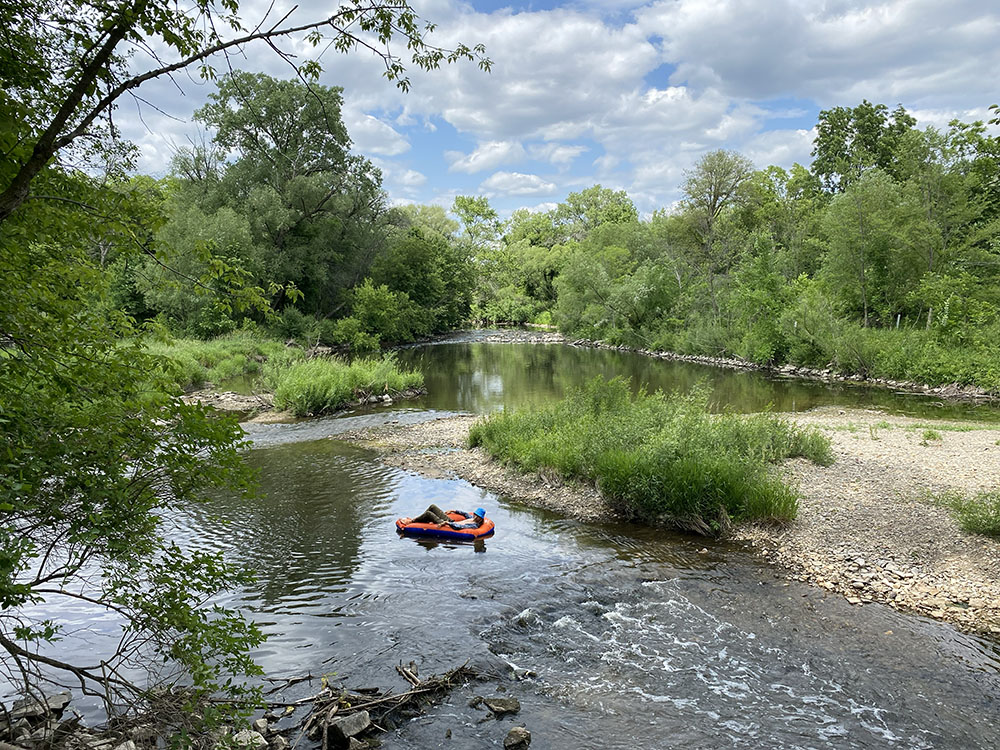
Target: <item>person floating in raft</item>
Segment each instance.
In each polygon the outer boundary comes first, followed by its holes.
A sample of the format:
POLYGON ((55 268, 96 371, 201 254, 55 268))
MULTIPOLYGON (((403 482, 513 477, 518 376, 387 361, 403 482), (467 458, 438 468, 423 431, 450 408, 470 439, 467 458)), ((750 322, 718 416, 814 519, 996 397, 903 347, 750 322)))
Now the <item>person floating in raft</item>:
POLYGON ((447 526, 457 530, 480 528, 485 522, 486 511, 482 508, 478 508, 472 513, 457 510, 443 511, 435 504, 431 504, 422 514, 411 519, 410 523, 422 523, 435 524, 439 527, 447 526), (447 515, 450 513, 462 516, 468 520, 462 521, 454 521, 447 515))

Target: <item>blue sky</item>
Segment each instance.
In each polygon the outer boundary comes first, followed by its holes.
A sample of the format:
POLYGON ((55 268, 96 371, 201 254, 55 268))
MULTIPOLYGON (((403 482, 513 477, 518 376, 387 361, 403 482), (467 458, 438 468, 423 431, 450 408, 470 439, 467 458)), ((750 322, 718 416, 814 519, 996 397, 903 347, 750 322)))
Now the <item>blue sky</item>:
MULTIPOLYGON (((684 174, 705 152, 722 147, 746 153, 759 167, 809 162, 814 123, 820 109, 868 100, 907 107, 923 126, 945 127, 950 119, 985 119, 988 105, 1000 99, 994 76, 1000 68, 1000 5, 980 0, 859 2, 855 0, 611 0, 599 2, 417 0, 415 8, 439 27, 432 40, 441 45, 484 43, 495 67, 489 75, 466 63, 428 73, 413 71, 411 92, 403 94, 382 78, 379 61, 366 54, 325 57, 322 83, 345 88, 344 118, 356 148, 383 169, 385 187, 392 201, 450 204, 456 194, 486 195, 503 215, 519 207, 544 209, 593 183, 627 191, 644 214, 676 203, 684 174)), ((140 170, 162 175, 172 149, 192 138, 191 114, 204 100, 211 87, 185 79, 182 93, 161 81, 141 93, 173 117, 123 106, 118 118, 126 134, 141 146, 140 170)), ((266 48, 248 50, 240 66, 287 77, 290 69, 266 48)), ((319 17, 327 6, 305 1, 294 18, 319 17)), ((255 1, 243 6, 249 21, 255 1)))

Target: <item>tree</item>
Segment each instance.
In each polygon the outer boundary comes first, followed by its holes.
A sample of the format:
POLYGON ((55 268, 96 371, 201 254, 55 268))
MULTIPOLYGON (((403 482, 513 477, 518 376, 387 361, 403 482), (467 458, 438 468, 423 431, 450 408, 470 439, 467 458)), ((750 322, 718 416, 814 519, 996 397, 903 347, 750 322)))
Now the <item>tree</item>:
POLYGON ((822 179, 826 188, 832 192, 841 192, 871 169, 878 168, 898 179, 897 166, 897 151, 905 134, 915 127, 916 121, 900 104, 891 114, 885 104, 873 104, 865 100, 855 108, 837 107, 820 112, 813 152, 813 172, 822 179))
POLYGON ((720 309, 716 287, 716 278, 730 269, 736 260, 741 240, 731 235, 740 227, 730 224, 730 233, 720 231, 720 225, 725 211, 737 202, 740 190, 753 171, 752 161, 740 154, 722 149, 707 153, 693 169, 687 172, 683 188, 686 197, 683 203, 684 214, 694 238, 693 249, 697 264, 702 270, 708 282, 713 310, 718 317, 720 309))
POLYGON ((415 227, 403 232, 398 232, 389 240, 386 250, 378 256, 371 270, 371 279, 375 286, 384 285, 394 292, 405 293, 421 313, 420 329, 423 334, 456 326, 468 315, 474 281, 471 263, 461 243, 451 243, 439 234, 415 227))
POLYGON ((613 224, 634 223, 638 221, 638 213, 633 203, 624 191, 613 191, 598 184, 577 193, 570 193, 564 202, 560 203, 552 213, 553 223, 562 234, 561 242, 583 239, 590 231, 603 224, 613 224))
POLYGON ((377 251, 384 243, 386 209, 380 174, 365 158, 349 153, 350 140, 341 119, 342 96, 339 88, 276 79, 262 74, 235 72, 222 79, 209 104, 198 111, 195 117, 214 130, 216 144, 237 156, 217 180, 218 203, 242 214, 250 225, 256 257, 244 259, 255 271, 258 283, 276 282, 285 286, 292 284, 302 293, 301 307, 306 311, 329 316, 345 306, 345 291, 364 277, 377 251))
MULTIPOLYGON (((262 641, 258 630, 233 611, 205 604, 221 591, 246 580, 245 574, 216 555, 178 547, 163 535, 162 518, 220 488, 247 489, 251 473, 241 459, 242 433, 233 419, 213 419, 203 408, 182 403, 164 375, 167 364, 148 354, 130 317, 105 304, 106 278, 90 257, 95 226, 77 213, 73 204, 57 204, 19 212, 4 223, 0 244, 0 418, 4 439, 0 462, 0 643, 4 678, 28 692, 45 683, 63 684, 105 700, 109 711, 147 706, 156 696, 125 667, 140 657, 165 662, 164 687, 187 685, 168 714, 175 730, 197 716, 196 698, 221 691, 232 698, 253 698, 254 692, 238 681, 226 684, 227 676, 256 673, 247 651, 262 641), (123 632, 94 668, 41 652, 47 643, 66 636, 57 623, 37 618, 33 606, 42 602, 57 609, 61 602, 96 606, 119 619, 123 632)), ((71 194, 95 207, 116 197, 85 178, 60 176, 48 171, 38 178, 47 193, 71 194)), ((127 234, 129 225, 118 222, 114 230, 127 234)))
MULTIPOLYGON (((142 709, 153 701, 176 700, 161 715, 178 730, 234 707, 198 701, 207 696, 253 699, 255 693, 238 678, 258 671, 247 653, 262 640, 259 631, 232 610, 210 603, 221 591, 246 581, 246 574, 217 556, 177 546, 164 535, 162 519, 215 491, 250 489, 251 475, 239 452, 245 447, 238 424, 184 403, 165 374, 173 365, 148 354, 134 320, 107 305, 105 277, 94 260, 107 241, 154 258, 146 218, 129 209, 129 191, 118 189, 132 149, 118 140, 113 115, 116 105, 147 81, 194 67, 203 78, 214 78, 211 60, 254 42, 267 43, 289 61, 278 45, 284 40, 333 47, 343 53, 368 48, 384 61, 386 78, 408 88, 404 61, 388 47, 397 40, 408 49, 409 63, 425 70, 465 58, 490 67, 480 48, 439 48, 425 40, 430 31, 407 3, 352 0, 327 17, 306 19, 290 14, 243 25, 237 0, 178 4, 164 0, 69 1, 29 0, 0 4, 0 308, 0 425, 4 438, 0 458, 0 646, 6 678, 28 692, 47 684, 68 685, 104 700, 109 711, 142 709), (63 636, 57 623, 39 619, 33 606, 64 600, 101 607, 120 619, 123 636, 96 667, 51 657, 44 647, 63 636), (126 670, 150 662, 160 664, 161 691, 126 670), (98 181, 73 167, 85 167, 105 177, 98 181)), ((221 308, 264 301, 263 294, 232 269, 216 263, 210 273, 241 293, 217 299, 221 308)), ((307 82, 319 75, 318 63, 307 59, 296 70, 307 82)))
MULTIPOLYGON (((314 48, 334 47, 340 53, 368 49, 384 62, 386 78, 405 90, 409 87, 405 61, 392 50, 396 40, 408 50, 410 64, 426 70, 460 60, 474 60, 486 71, 491 66, 482 46, 443 48, 426 41, 434 26, 423 22, 407 2, 350 0, 328 16, 306 19, 294 9, 272 23, 266 16, 253 25, 242 22, 238 0, 201 0, 179 5, 168 0, 149 0, 98 2, 83 0, 54 4, 49 0, 28 0, 0 5, 0 24, 6 31, 5 57, 0 65, 4 129, 17 129, 16 149, 4 148, 4 167, 0 179, 0 224, 29 197, 32 182, 58 153, 75 146, 85 137, 105 140, 102 159, 110 154, 108 147, 117 134, 112 114, 121 97, 132 94, 147 81, 196 67, 201 78, 214 78, 211 60, 258 42, 267 44, 286 60, 293 63, 295 56, 277 45, 302 39, 314 48), (132 67, 145 58, 152 62, 144 69, 132 67)), ((315 80, 320 70, 318 62, 308 59, 296 68, 306 79, 315 80)))
POLYGON ((502 224, 497 213, 489 203, 488 198, 481 196, 458 196, 454 200, 452 210, 459 218, 463 230, 463 237, 474 249, 479 250, 492 246, 498 241, 501 230, 502 224))
POLYGON ((446 210, 442 206, 433 205, 410 204, 397 207, 395 210, 400 217, 400 224, 405 227, 418 227, 423 230, 435 233, 447 239, 453 238, 459 231, 460 227, 459 223, 448 217, 446 210))
POLYGON ((851 185, 832 202, 824 218, 824 229, 829 239, 829 248, 822 272, 845 313, 860 318, 863 326, 868 327, 873 323, 888 323, 904 310, 908 290, 916 284, 922 272, 922 249, 919 245, 920 236, 907 231, 915 225, 914 217, 918 215, 917 206, 905 189, 880 170, 873 170, 851 185))
POLYGON ((238 323, 218 307, 217 298, 225 292, 212 278, 212 263, 219 260, 234 268, 241 268, 246 259, 253 257, 253 242, 248 221, 231 208, 225 206, 208 215, 197 205, 175 194, 168 203, 169 218, 156 235, 159 248, 167 248, 165 256, 169 258, 169 268, 150 256, 137 261, 142 269, 135 283, 148 309, 165 315, 185 334, 203 337, 212 337, 232 330, 238 323))

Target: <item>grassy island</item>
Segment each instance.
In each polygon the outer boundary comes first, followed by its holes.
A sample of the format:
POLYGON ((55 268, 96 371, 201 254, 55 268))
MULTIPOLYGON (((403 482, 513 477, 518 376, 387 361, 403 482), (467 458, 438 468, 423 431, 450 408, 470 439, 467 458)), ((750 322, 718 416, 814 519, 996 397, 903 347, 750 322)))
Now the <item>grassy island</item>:
POLYGON ((554 471, 563 478, 592 482, 609 501, 630 517, 662 523, 708 535, 718 535, 736 522, 755 520, 786 521, 796 517, 798 494, 775 474, 771 465, 786 458, 802 456, 825 465, 832 461, 829 439, 813 428, 800 428, 772 414, 710 414, 707 390, 698 388, 687 394, 633 393, 628 380, 598 378, 550 408, 530 411, 502 412, 488 417, 471 427, 470 444, 482 447, 494 457, 528 471, 554 471))

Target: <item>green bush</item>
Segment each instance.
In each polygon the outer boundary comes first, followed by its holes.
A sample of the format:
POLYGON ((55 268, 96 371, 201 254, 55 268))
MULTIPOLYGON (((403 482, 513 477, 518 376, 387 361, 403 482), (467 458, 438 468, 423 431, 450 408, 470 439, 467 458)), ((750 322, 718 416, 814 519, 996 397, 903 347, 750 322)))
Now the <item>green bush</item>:
POLYGON ((406 292, 393 292, 385 285, 375 286, 369 278, 361 285, 352 290, 353 308, 353 316, 361 325, 362 330, 383 342, 390 343, 408 342, 431 332, 433 326, 432 313, 421 309, 413 303, 406 292))
POLYGON ((147 351, 161 357, 162 366, 172 381, 180 388, 202 387, 206 382, 218 383, 238 377, 254 376, 262 371, 263 363, 276 358, 283 361, 302 357, 301 350, 286 348, 281 342, 270 339, 251 331, 240 331, 207 341, 192 339, 177 339, 167 342, 148 342, 147 351))
POLYGON ((1000 490, 995 490, 991 492, 983 492, 971 498, 955 495, 950 498, 952 508, 957 520, 965 532, 1000 537, 1000 490))
POLYGON ((291 411, 298 416, 314 415, 336 411, 362 395, 393 393, 422 386, 424 377, 418 372, 400 370, 392 354, 383 357, 358 359, 349 362, 336 358, 324 358, 288 363, 268 364, 265 371, 265 380, 274 392, 276 407, 291 411))
POLYGON ((330 340, 323 342, 332 345, 344 346, 355 352, 370 352, 379 350, 380 338, 378 333, 373 334, 364 330, 360 322, 355 317, 349 317, 338 320, 332 324, 329 332, 330 340))
POLYGON ((483 446, 494 457, 529 471, 551 469, 568 479, 576 478, 594 482, 603 495, 629 517, 665 523, 711 536, 725 531, 733 521, 791 519, 797 511, 797 494, 775 477, 769 465, 792 456, 805 456, 823 465, 832 461, 829 439, 814 429, 801 429, 774 415, 709 414, 707 390, 699 388, 687 394, 632 394, 627 380, 596 379, 552 407, 534 411, 504 412, 483 419, 470 430, 470 444, 483 446))
POLYGON ((284 341, 292 339, 297 341, 309 339, 316 320, 311 316, 307 316, 295 307, 291 306, 284 309, 273 325, 274 333, 284 341))

